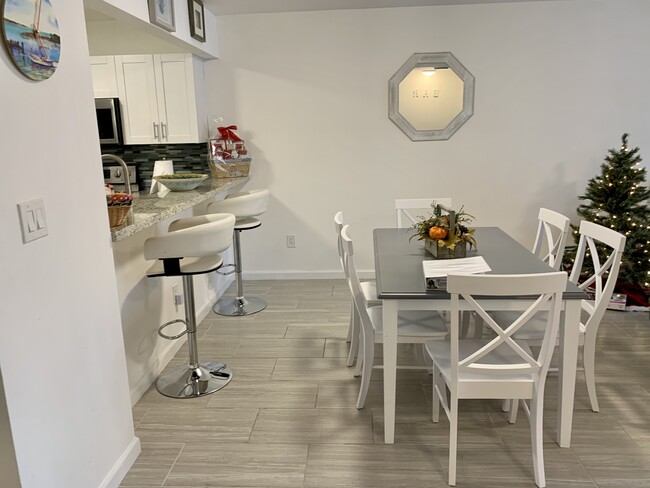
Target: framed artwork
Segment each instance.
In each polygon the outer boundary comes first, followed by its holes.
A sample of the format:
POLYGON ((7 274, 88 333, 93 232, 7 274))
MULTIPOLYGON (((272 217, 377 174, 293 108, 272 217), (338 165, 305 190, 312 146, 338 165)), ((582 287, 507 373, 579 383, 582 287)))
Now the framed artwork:
POLYGON ((1 17, 2 39, 5 48, 11 60, 21 74, 34 81, 42 81, 52 77, 59 64, 61 40, 59 33, 58 21, 50 0, 0 0, 2 7, 1 17))
POLYGON ((205 42, 204 10, 204 6, 202 0, 188 0, 188 5, 190 25, 190 33, 192 37, 202 42, 205 42))
POLYGON ((148 0, 150 19, 151 23, 171 32, 175 31, 174 0, 148 0))

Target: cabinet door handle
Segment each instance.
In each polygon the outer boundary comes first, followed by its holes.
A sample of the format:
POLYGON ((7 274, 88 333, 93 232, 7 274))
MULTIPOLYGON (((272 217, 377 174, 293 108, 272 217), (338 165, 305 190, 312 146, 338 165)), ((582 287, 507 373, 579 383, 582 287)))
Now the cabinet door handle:
POLYGON ((158 124, 154 122, 153 125, 154 134, 154 138, 157 140, 159 140, 158 125, 158 124))
POLYGON ((163 123, 161 123, 161 127, 162 139, 167 139, 167 124, 163 123))

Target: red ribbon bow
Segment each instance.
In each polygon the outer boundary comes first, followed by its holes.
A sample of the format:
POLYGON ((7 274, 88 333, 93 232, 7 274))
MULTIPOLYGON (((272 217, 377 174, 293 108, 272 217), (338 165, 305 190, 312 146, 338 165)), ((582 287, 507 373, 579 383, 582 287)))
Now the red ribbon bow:
POLYGON ((219 127, 217 128, 223 140, 228 140, 238 142, 236 141, 241 141, 240 137, 233 131, 238 129, 236 125, 232 125, 227 127, 219 127))

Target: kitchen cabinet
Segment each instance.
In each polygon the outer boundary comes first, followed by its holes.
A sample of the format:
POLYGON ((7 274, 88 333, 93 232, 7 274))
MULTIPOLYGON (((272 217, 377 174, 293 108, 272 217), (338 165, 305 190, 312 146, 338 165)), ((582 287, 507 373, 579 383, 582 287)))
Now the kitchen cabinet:
POLYGON ((93 84, 94 98, 118 98, 117 81, 114 56, 91 56, 91 69, 93 84))
POLYGON ((125 144, 147 144, 194 143, 207 141, 208 130, 204 99, 203 62, 191 54, 159 54, 154 55, 126 55, 114 57, 118 93, 123 109, 123 132, 125 144))

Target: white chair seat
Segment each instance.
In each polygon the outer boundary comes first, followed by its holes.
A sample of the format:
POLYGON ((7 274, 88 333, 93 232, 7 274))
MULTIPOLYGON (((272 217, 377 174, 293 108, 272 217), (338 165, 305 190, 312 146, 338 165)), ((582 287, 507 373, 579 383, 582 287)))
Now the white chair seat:
POLYGON ((235 226, 235 230, 249 230, 261 226, 261 220, 253 217, 243 217, 236 220, 235 226))
POLYGON ((374 280, 370 281, 361 282, 361 289, 365 299, 367 307, 381 306, 382 301, 377 298, 377 293, 376 282, 374 280))
MULTIPOLYGON (((218 269, 223 265, 223 260, 220 255, 193 258, 184 258, 180 260, 180 275, 188 275, 209 273, 218 269)), ((165 276, 163 261, 157 260, 147 271, 146 275, 149 277, 165 276)))
MULTIPOLYGON (((401 311, 398 315, 398 342, 404 342, 413 343, 415 337, 429 336, 438 337, 447 335, 448 329, 441 316, 437 313, 429 311, 401 311), (404 341, 403 339, 409 338, 404 341)), ((368 312, 377 340, 383 333, 383 329, 382 306, 368 308, 368 312)))
MULTIPOLYGON (((544 330, 547 318, 547 312, 538 312, 528 323, 528 324, 519 331, 514 334, 514 338, 522 340, 527 340, 542 339, 544 334, 544 330)), ((516 312, 493 312, 489 314, 494 317, 497 322, 504 323, 512 323, 517 317, 516 312)), ((581 336, 581 343, 583 339, 583 336, 586 332, 586 324, 580 323, 579 329, 581 336)))
MULTIPOLYGON (((519 383, 522 398, 527 398, 531 396, 534 382, 533 374, 524 373, 505 377, 499 374, 489 375, 458 372, 459 395, 463 397, 463 387, 469 387, 476 394, 478 388, 487 389, 486 398, 494 398, 499 396, 498 392, 501 386, 505 386, 504 395, 508 396, 513 394, 512 382, 519 383)), ((439 371, 447 381, 451 381, 451 340, 428 341, 425 345, 427 351, 432 357, 439 371)), ((521 364, 522 358, 507 346, 502 345, 480 360, 482 364, 504 365, 509 364, 521 364)), ((459 360, 463 360, 490 342, 489 340, 473 339, 463 339, 459 344, 459 360)), ((532 352, 526 343, 517 341, 521 348, 532 356, 532 352)), ((472 398, 477 398, 474 394, 472 398)))

